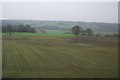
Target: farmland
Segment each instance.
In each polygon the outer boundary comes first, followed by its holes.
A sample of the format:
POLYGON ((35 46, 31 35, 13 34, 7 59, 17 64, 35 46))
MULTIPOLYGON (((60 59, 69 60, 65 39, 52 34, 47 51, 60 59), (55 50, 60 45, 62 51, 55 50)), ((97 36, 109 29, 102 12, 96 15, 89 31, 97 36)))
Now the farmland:
POLYGON ((117 77, 118 65, 118 50, 117 43, 118 45, 117 38, 115 37, 85 37, 79 36, 81 37, 76 37, 72 35, 68 36, 62 36, 64 35, 56 36, 44 35, 40 36, 39 34, 35 33, 31 35, 30 33, 24 34, 26 33, 15 33, 17 34, 13 34, 13 36, 7 36, 4 34, 2 40, 3 38, 3 44, 2 46, 3 52, 2 56, 3 60, 3 77, 9 78, 13 77, 18 78, 22 77, 23 78, 49 78, 47 77, 54 78, 99 78, 99 77, 103 78, 110 77, 108 78, 113 78, 117 77))
MULTIPOLYGON (((21 37, 25 36, 23 37, 27 36, 25 37, 31 36, 29 37, 34 36, 59 36, 70 37, 75 35, 71 34, 66 34, 62 31, 58 30, 49 30, 51 31, 47 31, 47 33, 32 33, 26 32, 28 33, 24 32, 13 32, 12 35, 17 37, 21 36, 21 37)), ((3 36, 9 35, 7 33, 3 33, 3 36)))

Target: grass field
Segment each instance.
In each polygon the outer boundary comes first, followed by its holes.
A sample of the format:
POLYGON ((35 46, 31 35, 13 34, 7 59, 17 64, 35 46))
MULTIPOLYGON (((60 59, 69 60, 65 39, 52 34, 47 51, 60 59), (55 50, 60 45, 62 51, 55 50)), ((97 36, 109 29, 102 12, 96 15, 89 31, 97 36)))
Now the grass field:
POLYGON ((78 37, 68 36, 64 37, 60 36, 31 36, 31 34, 21 35, 25 33, 17 33, 19 34, 15 34, 12 36, 7 36, 3 35, 3 55, 2 53, 3 59, 3 77, 11 78, 12 77, 21 78, 19 77, 26 78, 49 78, 47 77, 53 78, 57 77, 58 78, 94 78, 96 77, 101 78, 105 78, 107 77, 112 78, 117 77, 118 69, 118 55, 117 38, 109 37, 108 38, 104 37, 78 37))
MULTIPOLYGON (((65 34, 64 31, 56 30, 51 30, 47 31, 47 33, 36 33, 22 32, 23 33, 19 32, 13 32, 12 35, 14 36, 18 36, 16 37, 20 36, 24 37, 22 36, 28 36, 26 37, 31 36, 29 37, 34 36, 60 36, 71 37, 75 35, 71 34, 65 34)), ((4 36, 9 35, 7 33, 3 33, 4 36)))

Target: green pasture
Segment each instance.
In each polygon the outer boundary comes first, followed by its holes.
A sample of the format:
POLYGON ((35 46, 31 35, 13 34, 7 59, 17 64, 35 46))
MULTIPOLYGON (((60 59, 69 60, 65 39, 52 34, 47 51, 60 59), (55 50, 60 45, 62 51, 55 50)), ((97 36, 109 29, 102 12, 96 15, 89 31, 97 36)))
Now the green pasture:
POLYGON ((117 39, 112 37, 108 39, 104 38, 94 37, 75 37, 71 35, 67 34, 60 34, 50 35, 53 33, 46 35, 48 34, 28 33, 13 33, 14 36, 5 36, 5 34, 3 34, 3 44, 2 46, 3 52, 2 56, 3 60, 2 67, 3 65, 3 77, 8 78, 13 78, 11 77, 18 78, 116 78, 118 74, 118 56, 117 39), (64 36, 63 35, 67 37, 61 37, 59 36, 64 36), (58 37, 53 37, 56 36, 58 37))
MULTIPOLYGON (((64 31, 56 30, 51 30, 47 31, 47 33, 38 33, 40 32, 35 33, 23 32, 12 32, 12 36, 59 36, 70 37, 75 35, 71 34, 65 34, 64 31)), ((9 34, 7 33, 3 33, 4 36, 7 36, 9 34)))

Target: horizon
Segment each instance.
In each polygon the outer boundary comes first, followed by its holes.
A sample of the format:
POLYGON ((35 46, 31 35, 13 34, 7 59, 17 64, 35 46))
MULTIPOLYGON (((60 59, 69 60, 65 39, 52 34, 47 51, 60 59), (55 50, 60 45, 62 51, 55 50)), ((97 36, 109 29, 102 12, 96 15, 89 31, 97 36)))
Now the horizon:
POLYGON ((34 19, 4 19, 0 18, 0 20, 22 20, 35 21, 49 21, 53 22, 51 21, 55 22, 53 21, 59 22, 63 22, 61 21, 66 22, 79 22, 92 23, 107 23, 110 24, 108 23, 113 24, 118 24, 118 22, 114 23, 110 22, 112 23, 108 22, 97 22, 93 21, 95 22, 85 21, 76 21, 64 20, 46 20, 34 19))

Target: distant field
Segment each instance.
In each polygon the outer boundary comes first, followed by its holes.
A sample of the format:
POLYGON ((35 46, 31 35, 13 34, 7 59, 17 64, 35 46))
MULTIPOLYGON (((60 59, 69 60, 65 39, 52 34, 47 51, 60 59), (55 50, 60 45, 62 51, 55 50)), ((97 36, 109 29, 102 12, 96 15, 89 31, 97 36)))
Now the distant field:
POLYGON ((24 78, 28 77, 29 78, 44 78, 48 77, 71 78, 92 78, 90 77, 96 78, 94 77, 103 78, 107 78, 105 77, 113 78, 117 77, 118 69, 118 55, 117 38, 108 37, 110 38, 102 37, 75 37, 71 35, 65 34, 63 34, 67 37, 60 35, 61 36, 55 35, 57 37, 51 36, 43 35, 31 33, 17 33, 12 35, 15 35, 13 36, 5 36, 5 34, 3 34, 3 77, 14 77, 18 78, 22 77, 24 78))
MULTIPOLYGON (((15 36, 66 36, 64 37, 69 36, 67 37, 71 36, 75 36, 72 34, 65 34, 64 31, 56 30, 51 30, 47 31, 47 33, 36 33, 22 32, 13 32, 12 35, 15 36)), ((3 33, 4 36, 8 34, 7 33, 3 33)))

